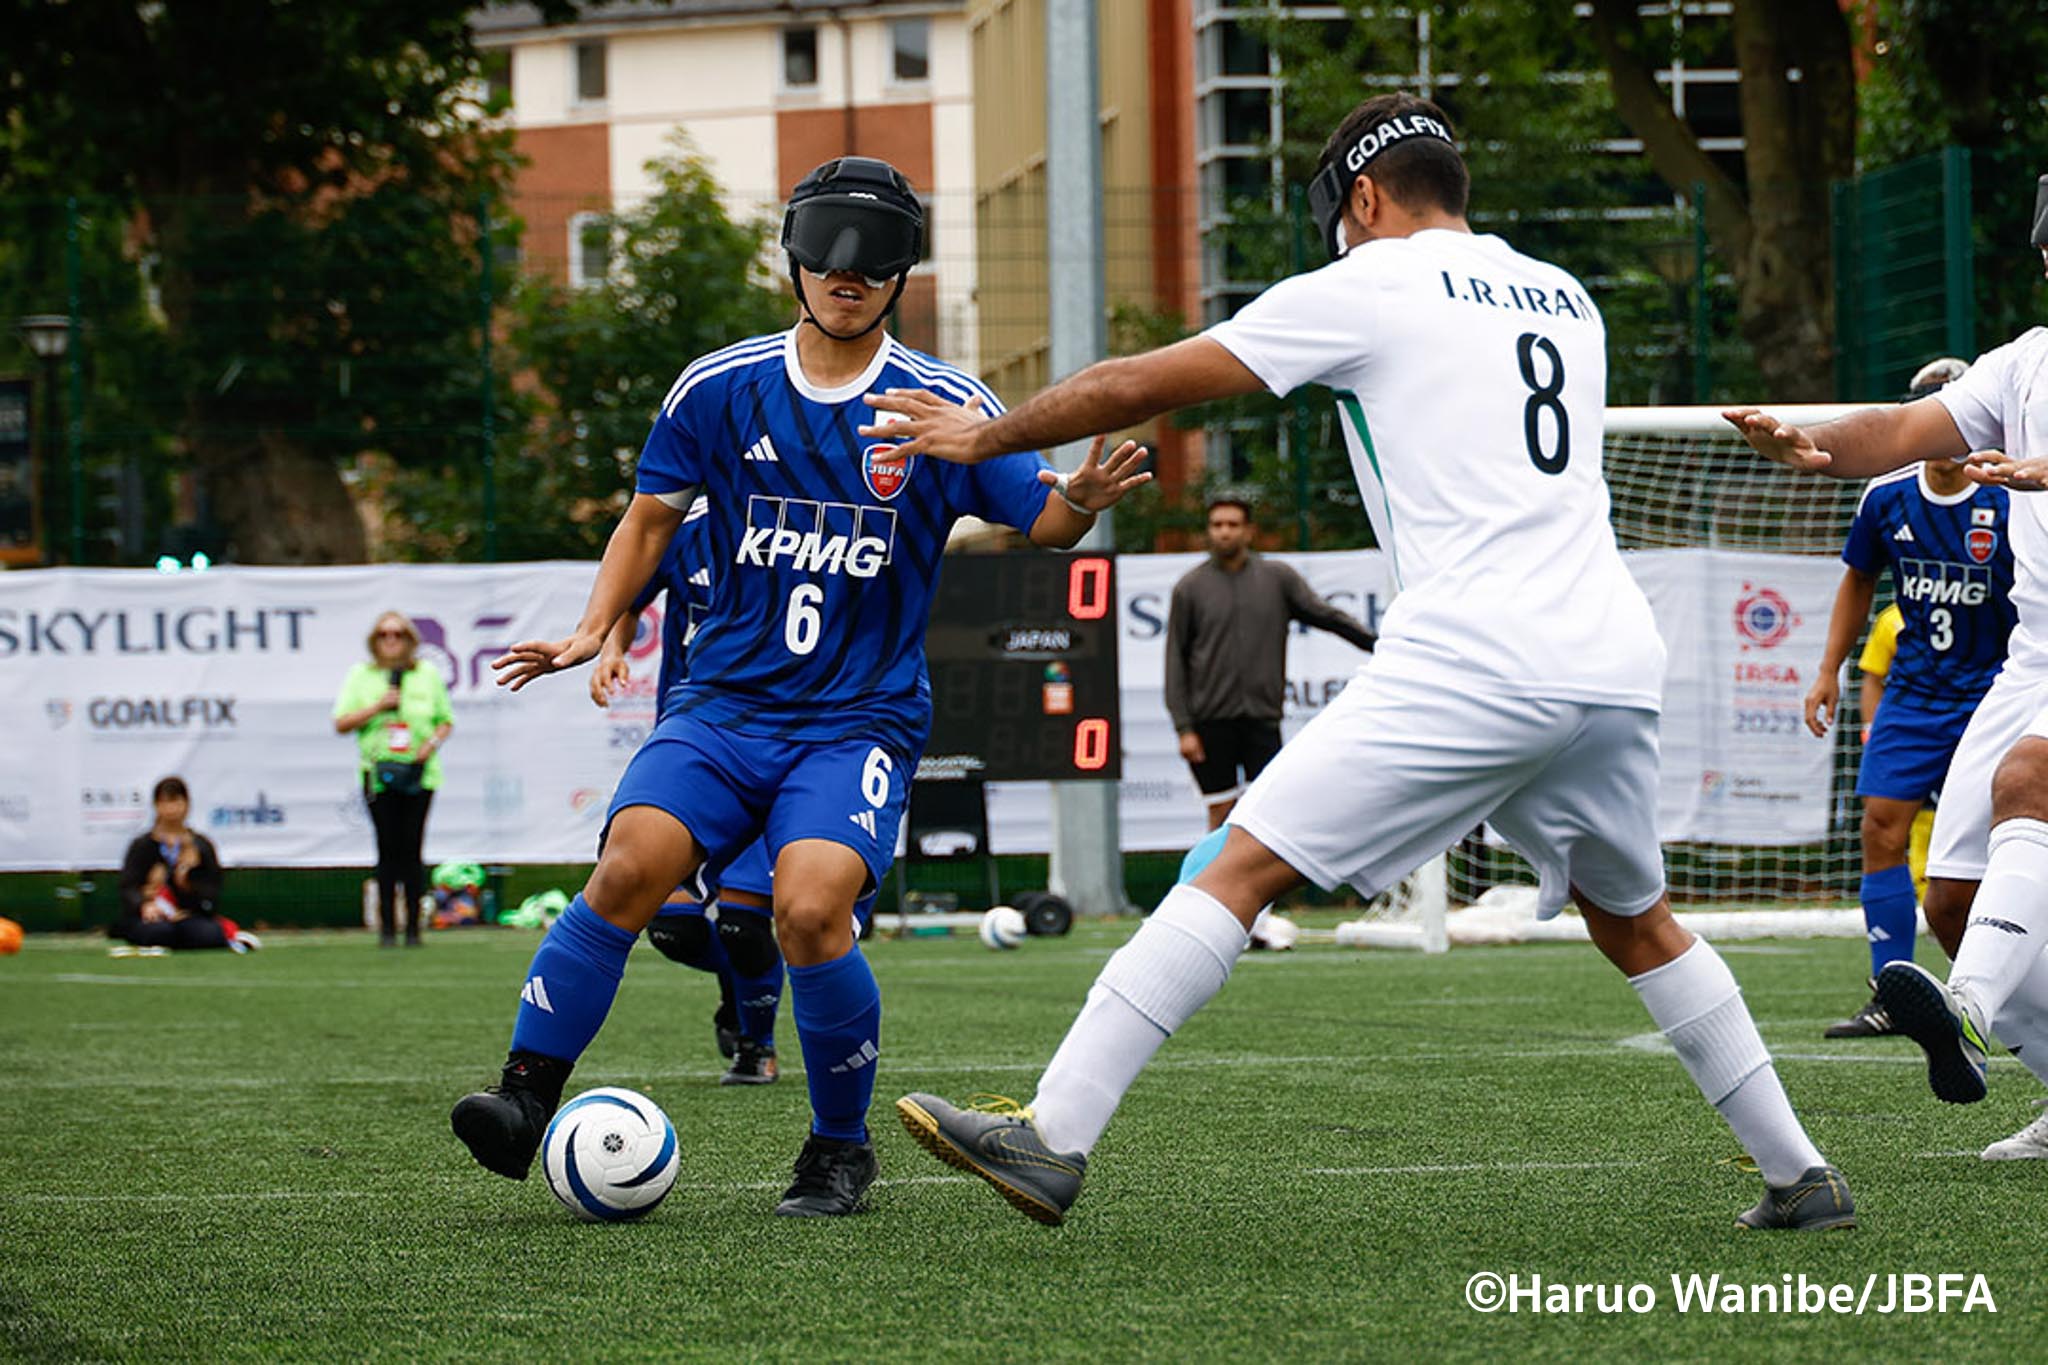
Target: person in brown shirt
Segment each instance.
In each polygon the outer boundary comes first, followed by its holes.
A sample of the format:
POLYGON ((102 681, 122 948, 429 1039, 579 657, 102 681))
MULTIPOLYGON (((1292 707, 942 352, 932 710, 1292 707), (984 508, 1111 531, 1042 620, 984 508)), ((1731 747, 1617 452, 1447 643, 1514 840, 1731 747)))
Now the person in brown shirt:
POLYGON ((1209 502, 1207 521, 1208 560, 1181 578, 1172 591, 1166 633, 1165 702, 1179 736, 1179 747, 1203 795, 1210 830, 1220 827, 1242 792, 1280 749, 1287 633, 1295 620, 1338 635, 1362 650, 1372 651, 1377 637, 1359 621, 1318 596, 1292 567, 1252 552, 1253 515, 1246 501, 1225 496, 1209 502))

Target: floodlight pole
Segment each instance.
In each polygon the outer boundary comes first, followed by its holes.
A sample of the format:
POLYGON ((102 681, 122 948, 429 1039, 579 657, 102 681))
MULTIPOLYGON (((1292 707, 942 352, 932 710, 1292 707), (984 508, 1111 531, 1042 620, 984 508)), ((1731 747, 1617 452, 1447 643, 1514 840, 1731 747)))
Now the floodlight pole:
MULTIPOLYGON (((1050 304, 1050 369, 1055 379, 1067 376, 1104 357, 1106 350, 1106 298, 1103 233, 1096 0, 1046 0, 1047 243, 1050 304)), ((1108 780, 1053 783, 1053 839, 1049 889, 1066 898, 1080 915, 1112 915, 1128 909, 1120 847, 1118 784, 1108 780)), ((1108 552, 1114 548, 1110 513, 1104 512, 1076 548, 1108 552)), ((1062 469, 1074 469, 1086 455, 1087 444, 1079 441, 1049 453, 1062 469)))

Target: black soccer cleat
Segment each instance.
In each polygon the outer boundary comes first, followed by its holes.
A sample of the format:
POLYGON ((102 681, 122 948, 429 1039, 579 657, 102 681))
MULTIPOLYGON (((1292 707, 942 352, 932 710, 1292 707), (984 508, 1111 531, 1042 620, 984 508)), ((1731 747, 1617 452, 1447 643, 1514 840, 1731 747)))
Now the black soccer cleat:
POLYGON ((714 1014, 713 1022, 716 1046, 721 1059, 731 1060, 735 1057, 740 1039, 736 1012, 730 1004, 722 1004, 714 1014))
POLYGON ((1854 1200, 1839 1170, 1831 1165, 1820 1165, 1803 1172, 1792 1184, 1783 1187, 1769 1186, 1758 1204, 1737 1217, 1737 1229, 1817 1231, 1848 1229, 1856 1226, 1854 1200))
POLYGON ((962 1109, 930 1094, 915 1093, 900 1098, 895 1105, 903 1127, 923 1148, 947 1164, 980 1177, 998 1191, 1015 1209, 1041 1224, 1058 1226, 1079 1194, 1087 1163, 1083 1153, 1054 1153, 1040 1135, 1030 1109, 995 1096, 983 1107, 962 1109))
MULTIPOLYGON (((1899 1033, 1886 1008, 1874 997, 1847 1019, 1829 1025, 1824 1031, 1824 1037, 1829 1039, 1892 1036, 1899 1033)), ((1875 985, 1874 980, 1870 984, 1874 993, 1875 985)))
POLYGON ((463 1097, 451 1111, 451 1127, 478 1163, 494 1173, 516 1180, 526 1180, 552 1113, 540 1096, 529 1090, 494 1086, 463 1097))
POLYGON ((500 1083, 464 1097, 452 1109, 450 1119, 454 1134, 466 1145, 477 1162, 494 1173, 516 1180, 526 1179, 549 1122, 558 1106, 573 1063, 535 1053, 514 1051, 503 1068, 500 1083))
POLYGON ((1911 961, 1897 961, 1887 964, 1876 979, 1876 994, 1898 1031, 1918 1043, 1926 1054, 1929 1084, 1937 1098, 1948 1103, 1979 1103, 1986 1096, 1987 1029, 1945 983, 1911 961))
POLYGON ((748 1039, 740 1038, 737 1044, 737 1054, 730 1067, 720 1079, 720 1084, 726 1086, 750 1085, 755 1086, 773 1084, 780 1078, 777 1055, 773 1047, 759 1045, 748 1039))
POLYGON ((850 1215, 864 1210, 865 1194, 876 1177, 878 1165, 871 1143, 839 1140, 811 1134, 794 1164, 794 1179, 775 1210, 776 1215, 794 1217, 829 1217, 850 1215))

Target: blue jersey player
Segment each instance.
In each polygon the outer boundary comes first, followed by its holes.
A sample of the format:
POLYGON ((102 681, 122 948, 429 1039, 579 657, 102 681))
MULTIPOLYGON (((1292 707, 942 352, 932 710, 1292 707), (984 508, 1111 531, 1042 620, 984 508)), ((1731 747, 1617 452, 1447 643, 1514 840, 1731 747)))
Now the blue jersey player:
MULTIPOLYGON (((716 876, 716 921, 695 887, 678 887, 646 931, 650 943, 673 961, 712 974, 718 982, 722 999, 713 1019, 717 1050, 732 1063, 720 1081, 727 1086, 773 1084, 780 1076, 773 1029, 783 990, 783 965, 771 922, 772 871, 764 844, 758 840, 716 876)), ((592 701, 603 707, 631 675, 627 656, 641 614, 659 597, 665 598, 661 626, 656 719, 665 714, 666 700, 683 678, 687 644, 710 607, 712 577, 702 530, 710 506, 701 496, 692 503, 657 570, 609 635, 590 677, 592 701)), ((871 897, 860 908, 872 909, 871 897)))
MULTIPOLYGON (((1826 734, 1838 701, 1840 668, 1868 619, 1879 579, 1889 572, 1903 620, 1897 651, 1863 751, 1856 792, 1863 798, 1861 899, 1869 941, 1872 979, 1890 962, 1912 960, 1916 926, 1916 895, 1907 856, 1912 824, 1921 807, 1942 785, 1963 730, 2003 664, 2016 613, 2010 600, 2014 574, 2006 489, 1973 484, 1960 463, 1930 460, 1873 480, 1862 497, 1842 554, 1846 569, 1835 601, 1818 677, 1806 700, 1806 724, 1817 736, 1826 734)), ((1876 999, 1824 1031, 1829 1038, 1882 1036, 1896 1030, 1876 999)), ((1934 391, 1963 368, 1959 361, 1948 374, 1916 376, 1914 398, 1934 391)))
POLYGON ((995 407, 989 391, 960 371, 905 347, 880 330, 923 250, 923 208, 903 175, 883 162, 846 156, 815 169, 794 188, 781 233, 802 318, 792 330, 739 343, 690 364, 665 398, 640 457, 635 495, 609 543, 582 620, 567 639, 522 642, 496 663, 508 686, 591 659, 666 550, 697 489, 709 500, 704 532, 715 569, 712 602, 687 650, 687 676, 666 700, 667 712, 626 770, 611 801, 606 842, 592 878, 550 930, 529 967, 501 1083, 457 1103, 451 1125, 482 1166, 524 1179, 571 1068, 603 1023, 632 944, 677 885, 722 865, 764 836, 774 869, 774 912, 814 1118, 778 1214, 816 1217, 856 1212, 876 1171, 866 1121, 879 1051, 880 993, 855 937, 854 903, 884 876, 930 716, 923 639, 943 547, 953 520, 967 514, 1017 527, 1042 547, 1072 547, 1101 512, 1150 476, 1135 472, 1144 452, 1127 441, 1105 462, 1099 441, 1074 473, 1057 477, 1035 453, 970 466, 898 456, 894 443, 858 432, 872 418, 862 396, 883 388, 933 388, 966 405, 995 407))

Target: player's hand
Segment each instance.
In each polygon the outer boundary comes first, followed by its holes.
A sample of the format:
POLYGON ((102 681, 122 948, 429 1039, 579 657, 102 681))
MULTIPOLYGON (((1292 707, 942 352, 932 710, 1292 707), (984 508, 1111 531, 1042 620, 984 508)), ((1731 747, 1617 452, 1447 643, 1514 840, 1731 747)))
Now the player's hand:
POLYGON ((1800 472, 1824 472, 1833 463, 1831 454, 1817 448, 1804 429, 1784 423, 1754 407, 1726 409, 1722 414, 1760 455, 1800 472))
POLYGON ((589 681, 589 693, 594 704, 601 708, 608 708, 610 699, 630 679, 630 663, 625 655, 606 649, 600 656, 592 671, 589 681))
POLYGON ((602 648, 603 638, 599 632, 577 633, 560 641, 527 641, 514 645, 502 656, 492 661, 491 666, 497 674, 497 684, 516 692, 532 681, 549 673, 575 666, 596 656, 602 648))
POLYGON ((1975 483, 2024 492, 2048 491, 2048 457, 2017 461, 2001 450, 1989 449, 1971 453, 1964 465, 1964 471, 1975 483))
POLYGON ((952 462, 974 464, 991 457, 993 452, 977 450, 978 429, 988 421, 980 394, 972 396, 965 404, 958 404, 923 390, 893 389, 864 395, 864 401, 880 414, 872 424, 857 429, 864 436, 895 440, 897 456, 926 455, 952 462))
MULTIPOLYGON (((1106 437, 1098 434, 1092 441, 1087 455, 1082 464, 1064 479, 1064 495, 1068 501, 1094 514, 1111 508, 1130 491, 1152 480, 1152 472, 1138 472, 1149 452, 1135 441, 1124 441, 1106 461, 1101 459, 1106 437)), ((1062 486, 1062 476, 1050 470, 1041 470, 1038 475, 1041 483, 1057 487, 1062 486)))
POLYGON ((1206 752, 1198 732, 1191 730, 1179 734, 1179 751, 1184 760, 1191 764, 1200 764, 1206 760, 1206 752))
POLYGON ((1826 674, 1816 680, 1806 696, 1803 709, 1806 726, 1816 737, 1825 737, 1833 723, 1839 701, 1840 687, 1838 678, 1832 674, 1826 674))

